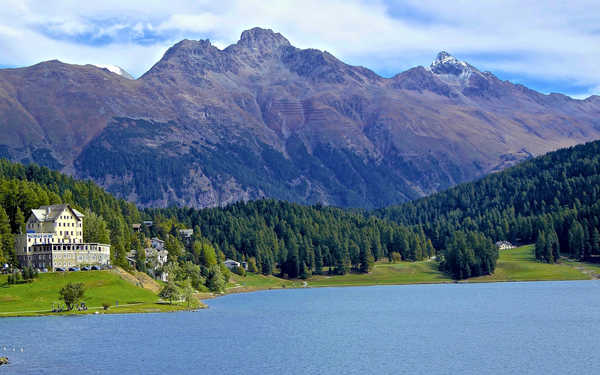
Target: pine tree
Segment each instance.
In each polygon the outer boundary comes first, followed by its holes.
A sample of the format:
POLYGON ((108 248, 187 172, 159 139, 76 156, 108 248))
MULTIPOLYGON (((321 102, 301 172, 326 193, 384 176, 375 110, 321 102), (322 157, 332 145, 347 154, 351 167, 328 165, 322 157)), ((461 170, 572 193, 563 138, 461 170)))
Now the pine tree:
POLYGON ((1 244, 0 242, 1 251, 4 261, 8 261, 12 264, 16 264, 16 260, 14 246, 14 240, 13 236, 11 232, 11 228, 9 218, 4 208, 0 204, 0 236, 1 244))
POLYGON ((535 256, 537 260, 541 260, 542 262, 545 258, 546 254, 546 237, 544 231, 539 231, 538 233, 536 242, 535 247, 535 256))
POLYGON ((19 207, 17 207, 15 216, 14 229, 14 233, 18 234, 25 233, 25 218, 23 213, 19 207))
POLYGON ((591 235, 591 247, 592 255, 596 255, 600 254, 600 234, 597 228, 594 228, 591 235))
POLYGON ((555 263, 559 261, 560 257, 560 245, 556 231, 552 230, 550 232, 549 239, 547 239, 547 244, 548 248, 547 253, 547 261, 550 263, 555 263))
POLYGON ((367 248, 361 248, 360 257, 360 265, 359 269, 361 273, 368 273, 371 269, 373 267, 374 261, 373 257, 370 253, 367 248))
POLYGON ((584 253, 584 247, 585 243, 584 232, 582 225, 576 220, 574 220, 569 230, 568 237, 569 251, 572 257, 578 260, 582 258, 584 253))

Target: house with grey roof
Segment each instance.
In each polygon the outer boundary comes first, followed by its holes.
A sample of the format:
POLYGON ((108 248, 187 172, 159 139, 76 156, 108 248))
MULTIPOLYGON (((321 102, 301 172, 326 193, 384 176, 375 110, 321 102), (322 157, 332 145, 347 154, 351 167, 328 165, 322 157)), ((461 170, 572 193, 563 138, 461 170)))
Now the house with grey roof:
POLYGON ((84 264, 110 264, 110 245, 97 243, 83 243, 83 214, 68 204, 42 206, 32 210, 26 224, 26 233, 22 233, 16 236, 15 243, 15 248, 17 259, 22 266, 32 266, 36 268, 65 268, 77 266, 84 264))

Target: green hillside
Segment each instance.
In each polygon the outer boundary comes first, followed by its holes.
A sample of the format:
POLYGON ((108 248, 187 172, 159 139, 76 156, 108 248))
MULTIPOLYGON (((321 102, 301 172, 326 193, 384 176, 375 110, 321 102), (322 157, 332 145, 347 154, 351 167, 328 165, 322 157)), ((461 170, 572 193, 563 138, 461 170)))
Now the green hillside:
MULTIPOLYGON (((52 304, 64 304, 59 298, 59 291, 66 283, 83 283, 86 289, 85 295, 82 300, 88 307, 87 313, 98 311, 106 313, 150 312, 171 311, 185 308, 185 305, 170 305, 160 302, 156 294, 149 290, 141 288, 132 283, 121 278, 116 271, 91 271, 87 272, 68 272, 42 273, 33 282, 10 285, 6 283, 7 275, 0 275, 0 316, 15 316, 52 314, 52 304), (105 311, 102 306, 105 302, 111 307, 105 311)), ((75 310, 69 313, 77 313, 75 310)))
POLYGON ((530 160, 472 183, 463 184, 438 194, 399 206, 386 208, 375 212, 378 216, 404 225, 421 227, 437 249, 443 249, 456 231, 478 231, 493 240, 507 240, 520 243, 533 243, 538 241, 537 258, 546 262, 556 262, 562 254, 577 259, 596 260, 600 255, 600 141, 590 143, 560 150, 530 160))

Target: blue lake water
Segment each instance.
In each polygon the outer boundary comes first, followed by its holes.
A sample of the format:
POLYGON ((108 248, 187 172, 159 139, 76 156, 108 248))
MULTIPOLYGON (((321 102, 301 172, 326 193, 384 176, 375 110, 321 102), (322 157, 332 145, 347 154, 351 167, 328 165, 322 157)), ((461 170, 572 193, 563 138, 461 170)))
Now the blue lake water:
POLYGON ((281 290, 232 295, 208 301, 210 308, 204 311, 160 314, 100 315, 72 317, 13 318, 0 319, 0 356, 7 355, 12 364, 0 367, 0 374, 139 374, 398 374, 592 374, 600 372, 600 281, 595 281, 391 286, 281 290))

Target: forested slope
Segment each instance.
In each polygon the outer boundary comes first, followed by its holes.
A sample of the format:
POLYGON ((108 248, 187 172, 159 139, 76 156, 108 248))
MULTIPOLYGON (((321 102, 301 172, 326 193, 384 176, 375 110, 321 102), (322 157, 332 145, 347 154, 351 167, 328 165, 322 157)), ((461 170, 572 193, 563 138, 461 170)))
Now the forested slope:
POLYGON ((201 210, 177 208, 146 210, 158 222, 162 216, 171 218, 203 234, 228 257, 239 260, 253 259, 259 271, 265 274, 272 274, 278 266, 281 273, 291 277, 305 277, 312 272, 322 273, 326 267, 336 274, 343 274, 353 269, 366 272, 375 260, 395 254, 407 260, 419 260, 435 255, 435 250, 430 242, 419 228, 410 229, 388 221, 347 210, 317 205, 309 207, 281 201, 269 200, 260 200, 246 203, 239 202, 223 208, 214 208, 201 210))
POLYGON ((114 263, 127 267, 125 256, 132 248, 141 254, 146 240, 154 235, 166 241, 170 261, 184 267, 187 262, 203 266, 214 264, 217 258, 222 261, 226 257, 241 261, 249 261, 255 271, 265 274, 277 273, 293 278, 328 271, 339 275, 353 270, 367 272, 375 260, 391 256, 408 260, 419 260, 435 255, 435 250, 420 228, 409 229, 398 224, 352 211, 318 205, 310 207, 273 200, 262 200, 203 210, 179 208, 138 210, 134 204, 115 198, 91 181, 79 181, 43 167, 32 165, 24 166, 0 159, 0 261, 15 263, 14 236, 24 230, 24 224, 31 209, 48 204, 68 203, 85 213, 84 236, 86 240, 99 240, 112 243, 111 256, 114 263), (132 233, 131 224, 151 219, 154 224, 138 234, 132 233), (183 228, 195 228, 192 240, 183 240, 177 230, 183 228))
POLYGON ((600 156, 600 142, 596 141, 556 151, 527 161, 498 173, 490 175, 476 182, 463 184, 438 194, 405 204, 376 211, 377 215, 408 226, 421 225, 437 249, 444 248, 455 231, 479 231, 494 240, 507 240, 523 243, 538 242, 535 255, 541 260, 554 263, 562 253, 578 259, 593 259, 600 256, 600 156))

